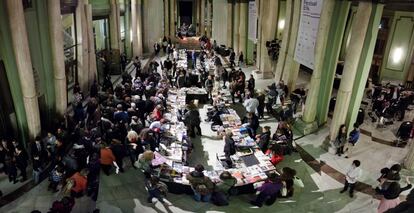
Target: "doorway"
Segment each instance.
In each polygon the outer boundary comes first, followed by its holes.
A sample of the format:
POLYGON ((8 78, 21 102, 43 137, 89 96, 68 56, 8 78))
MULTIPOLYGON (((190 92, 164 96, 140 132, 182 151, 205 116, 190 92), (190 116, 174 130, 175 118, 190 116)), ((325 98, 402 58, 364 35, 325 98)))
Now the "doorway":
POLYGON ((191 23, 192 25, 193 7, 193 2, 190 0, 180 0, 179 3, 179 10, 180 22, 180 26, 184 25, 182 24, 185 23, 188 27, 191 23))
POLYGON ((10 139, 17 138, 16 132, 15 131, 17 128, 14 106, 11 94, 10 87, 6 73, 5 67, 3 62, 4 61, 0 60, 0 101, 0 115, 0 138, 10 139))

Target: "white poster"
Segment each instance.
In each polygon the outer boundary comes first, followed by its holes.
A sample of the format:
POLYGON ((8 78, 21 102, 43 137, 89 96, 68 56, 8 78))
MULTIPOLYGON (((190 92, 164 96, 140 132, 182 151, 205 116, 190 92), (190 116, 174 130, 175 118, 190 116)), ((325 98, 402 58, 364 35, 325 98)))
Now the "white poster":
POLYGON ((298 34, 295 51, 295 55, 294 59, 299 63, 304 65, 309 68, 314 69, 315 46, 316 42, 319 24, 321 13, 322 8, 323 0, 303 0, 301 7, 301 13, 298 34))
POLYGON ((248 39, 254 41, 256 41, 257 37, 257 11, 256 2, 254 1, 250 1, 249 4, 249 10, 248 35, 248 39))

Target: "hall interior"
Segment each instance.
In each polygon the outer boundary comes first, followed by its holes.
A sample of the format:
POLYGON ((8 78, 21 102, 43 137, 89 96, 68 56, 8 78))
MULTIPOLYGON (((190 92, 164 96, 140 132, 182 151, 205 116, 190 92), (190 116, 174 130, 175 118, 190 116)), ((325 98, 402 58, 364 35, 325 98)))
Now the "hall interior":
MULTIPOLYGON (((307 16, 303 0, 62 0, 7 0, 0 3, 0 100, 0 139, 10 143, 14 140, 29 153, 28 179, 12 184, 4 170, 6 161, 1 162, 0 185, 0 212, 29 212, 36 209, 46 213, 53 202, 62 198, 62 193, 52 193, 47 190, 51 163, 45 162, 40 182, 34 183, 31 152, 36 136, 46 137, 48 132, 55 132, 60 121, 73 116, 78 88, 83 92, 82 106, 86 109, 91 101, 90 88, 95 82, 102 87, 107 76, 115 87, 122 84, 125 73, 136 77, 135 61, 140 61, 144 70, 150 69, 152 61, 162 64, 174 55, 162 51, 154 55, 155 44, 171 43, 171 48, 190 51, 214 50, 214 57, 220 58, 224 69, 231 72, 230 53, 235 52, 237 65, 249 79, 251 74, 256 80, 255 93, 268 91, 270 85, 284 82, 289 91, 288 99, 295 89, 305 88, 306 98, 301 101, 297 111, 290 116, 296 152, 286 156, 276 167, 279 171, 284 167, 294 168, 304 184, 304 188, 296 187, 294 197, 277 199, 275 205, 252 209, 249 201, 255 197, 253 193, 230 197, 230 205, 222 207, 207 203, 196 204, 190 195, 169 193, 166 199, 170 205, 148 204, 144 178, 141 171, 133 169, 129 159, 124 158, 125 172, 108 176, 100 173, 98 198, 94 200, 87 196, 77 199, 72 212, 91 212, 96 209, 105 212, 268 212, 276 210, 282 212, 376 212, 380 201, 374 190, 382 168, 398 164, 402 165, 400 185, 405 186, 405 179, 414 177, 414 146, 411 141, 414 117, 414 2, 407 0, 353 1, 315 0, 315 5, 309 5, 317 16, 307 16), (340 125, 345 124, 348 135, 357 121, 362 134, 350 158, 338 157, 334 145, 340 125), (361 161, 362 174, 356 187, 355 198, 340 194, 348 168, 355 159, 361 161), (244 54, 244 63, 238 65, 240 53, 244 54)), ((212 171, 218 163, 217 156, 223 154, 224 143, 211 128, 211 123, 205 121, 209 103, 200 103, 198 107, 203 135, 193 139, 194 149, 189 159, 189 166, 200 164, 212 171)), ((264 119, 260 119, 259 134, 264 126, 270 126, 272 133, 278 128, 280 120, 266 111, 264 119)), ((242 119, 247 111, 240 102, 230 105, 242 119)), ((287 104, 275 104, 275 109, 289 109, 291 100, 287 100, 287 104)), ((404 201, 410 190, 402 192, 399 200, 404 201)), ((156 70, 161 76, 164 72, 161 67, 156 70)), ((198 58, 196 65, 203 67, 198 58)))

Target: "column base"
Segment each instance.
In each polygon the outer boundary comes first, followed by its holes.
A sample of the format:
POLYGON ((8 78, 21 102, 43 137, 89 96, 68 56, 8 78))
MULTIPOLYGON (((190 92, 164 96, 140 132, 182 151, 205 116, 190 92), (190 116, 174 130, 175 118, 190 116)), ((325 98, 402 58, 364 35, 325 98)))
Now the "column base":
POLYGON ((263 72, 259 70, 253 70, 252 73, 255 79, 272 79, 274 77, 272 72, 263 72))
POLYGON ((337 150, 335 146, 333 145, 333 141, 331 141, 329 136, 327 136, 323 142, 321 148, 327 151, 331 154, 336 154, 336 150, 337 150))
POLYGON ((299 130, 302 134, 307 135, 317 130, 318 129, 318 125, 316 121, 315 121, 308 123, 302 120, 303 119, 298 119, 294 124, 295 129, 299 130))

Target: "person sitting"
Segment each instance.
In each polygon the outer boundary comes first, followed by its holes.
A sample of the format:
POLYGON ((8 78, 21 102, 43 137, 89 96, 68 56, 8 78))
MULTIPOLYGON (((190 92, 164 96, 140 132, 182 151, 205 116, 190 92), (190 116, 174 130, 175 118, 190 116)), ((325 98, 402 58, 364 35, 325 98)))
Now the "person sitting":
POLYGON ((236 191, 234 187, 237 183, 237 179, 231 175, 231 173, 227 171, 223 171, 220 175, 219 177, 221 181, 222 182, 217 183, 216 186, 215 190, 224 194, 229 198, 231 195, 235 195, 236 193, 236 191))
POLYGON ((168 188, 166 184, 162 182, 160 182, 158 177, 154 176, 150 176, 152 177, 147 181, 146 182, 146 188, 148 189, 148 193, 149 195, 147 199, 148 204, 149 203, 152 203, 153 198, 157 198, 160 202, 164 204, 165 203, 164 198, 166 195, 168 191, 168 188))
POLYGON ((242 119, 242 123, 244 124, 248 124, 249 134, 252 138, 255 138, 257 129, 258 129, 259 125, 259 120, 257 116, 253 113, 247 113, 245 117, 242 119))
POLYGON ((87 176, 89 172, 87 169, 84 169, 80 171, 82 172, 77 172, 69 179, 73 182, 73 186, 71 189, 70 194, 71 192, 71 197, 76 198, 82 197, 85 191, 86 193, 87 185, 87 176))
POLYGON ((256 136, 256 140, 259 147, 264 153, 267 151, 271 137, 270 127, 268 126, 264 126, 263 128, 263 132, 258 136, 256 136))
POLYGON ((209 177, 205 176, 203 172, 204 171, 204 167, 200 164, 198 164, 195 168, 195 170, 190 173, 187 177, 190 183, 194 193, 194 199, 197 201, 209 202, 214 188, 214 184, 209 177))
POLYGON ((146 178, 150 178, 151 177, 152 169, 153 169, 152 164, 152 160, 153 160, 155 156, 153 151, 148 150, 143 153, 139 155, 137 163, 137 167, 142 170, 146 178))
POLYGON ((249 202, 255 206, 262 207, 264 202, 267 205, 272 205, 276 200, 277 196, 279 192, 282 188, 282 184, 280 180, 275 173, 270 173, 267 181, 260 187, 257 190, 259 193, 254 201, 249 202))
POLYGON ((294 192, 294 179, 297 171, 289 167, 284 167, 282 170, 281 179, 282 183, 286 189, 286 194, 284 194, 280 193, 280 197, 286 197, 284 198, 292 197, 294 192))

